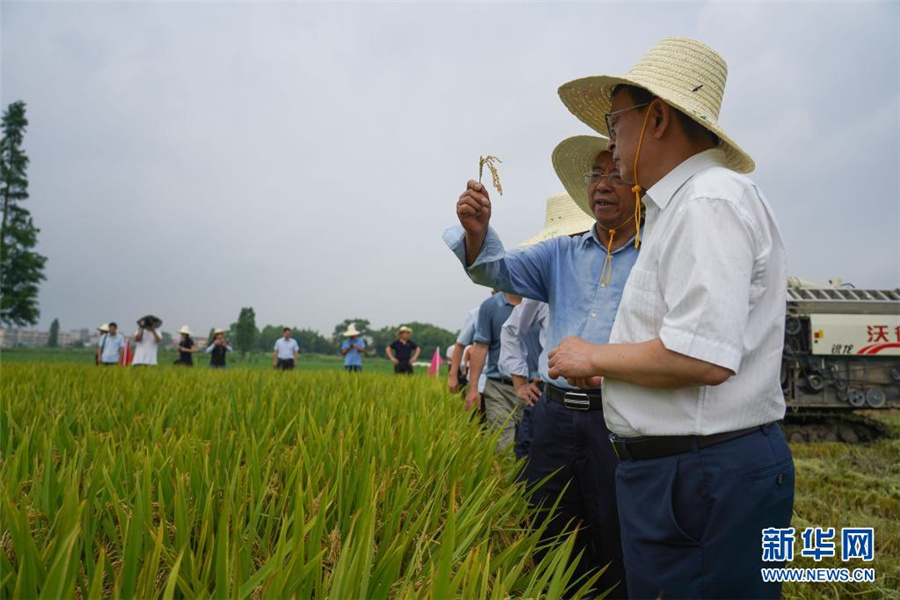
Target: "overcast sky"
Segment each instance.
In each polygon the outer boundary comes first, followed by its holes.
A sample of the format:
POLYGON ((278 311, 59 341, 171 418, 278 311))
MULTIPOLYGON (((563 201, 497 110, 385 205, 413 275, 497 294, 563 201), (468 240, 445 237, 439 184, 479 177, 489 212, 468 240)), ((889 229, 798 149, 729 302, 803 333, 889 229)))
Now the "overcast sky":
POLYGON ((199 333, 234 322, 242 305, 254 307, 258 322, 315 328, 327 334, 344 318, 365 317, 378 327, 417 319, 454 329, 488 292, 471 284, 441 239, 442 230, 455 222, 455 200, 477 171, 479 154, 498 155, 505 196, 495 199, 493 224, 510 246, 540 230, 546 197, 563 189, 551 167, 550 152, 563 137, 591 132, 567 111, 557 97, 558 85, 581 76, 624 73, 658 39, 677 34, 698 38, 719 51, 729 64, 729 77, 720 120, 730 135, 757 160, 754 174, 780 220, 791 274, 822 281, 838 276, 861 287, 900 288, 900 3, 559 4, 14 3, 2 2, 2 103, 27 102, 30 209, 41 232, 39 250, 49 258, 40 296, 42 329, 58 317, 64 330, 115 320, 130 325, 145 312, 157 313, 171 332, 185 323, 199 333))

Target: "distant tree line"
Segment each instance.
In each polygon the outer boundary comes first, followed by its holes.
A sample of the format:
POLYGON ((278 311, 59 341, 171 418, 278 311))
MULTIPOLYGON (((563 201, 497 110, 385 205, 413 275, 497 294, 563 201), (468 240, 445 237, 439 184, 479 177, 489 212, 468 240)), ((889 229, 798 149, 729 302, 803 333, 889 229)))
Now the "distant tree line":
MULTIPOLYGON (((424 356, 436 347, 441 347, 442 354, 450 344, 454 344, 458 334, 432 324, 413 321, 376 329, 372 328, 369 320, 364 318, 354 318, 344 320, 335 326, 330 339, 312 329, 291 326, 292 337, 297 340, 302 353, 329 354, 338 353, 346 331, 350 324, 354 324, 364 337, 372 340, 368 353, 383 356, 385 347, 396 338, 397 331, 402 324, 411 327, 414 331, 412 339, 422 347, 424 356)), ((275 343, 283 334, 284 325, 267 324, 261 328, 256 327, 255 313, 251 307, 241 308, 238 320, 230 326, 229 337, 240 352, 245 353, 255 351, 271 352, 275 343)))

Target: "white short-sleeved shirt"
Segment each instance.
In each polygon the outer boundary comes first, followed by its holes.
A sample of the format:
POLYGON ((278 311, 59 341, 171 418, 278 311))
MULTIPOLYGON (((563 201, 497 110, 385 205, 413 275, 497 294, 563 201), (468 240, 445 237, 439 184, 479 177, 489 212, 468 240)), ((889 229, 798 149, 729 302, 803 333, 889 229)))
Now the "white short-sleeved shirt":
POLYGON ((726 168, 722 151, 714 148, 687 159, 647 191, 645 196, 646 222, 641 252, 626 284, 609 343, 640 343, 659 338, 667 349, 730 369, 736 374, 722 385, 674 389, 655 389, 606 378, 603 385, 604 414, 609 430, 623 437, 647 435, 705 435, 742 429, 778 420, 784 417, 785 407, 780 381, 786 301, 786 266, 784 246, 771 207, 751 180, 726 168))
POLYGON ((532 379, 540 374, 540 369, 547 369, 547 331, 549 327, 549 304, 528 298, 524 298, 513 310, 501 329, 501 346, 499 365, 501 371, 507 373, 532 379), (537 339, 529 335, 536 325, 538 333, 537 339), (538 356, 531 356, 536 351, 538 356), (530 367, 529 362, 535 367, 530 367))
POLYGON ((293 359, 294 352, 299 352, 299 346, 297 341, 292 338, 287 338, 281 337, 276 342, 274 346, 274 350, 277 351, 277 359, 293 359))
POLYGON ((135 332, 135 353, 132 361, 132 365, 157 365, 157 351, 158 343, 151 331, 144 329, 141 340, 137 342, 136 337, 139 330, 135 332))

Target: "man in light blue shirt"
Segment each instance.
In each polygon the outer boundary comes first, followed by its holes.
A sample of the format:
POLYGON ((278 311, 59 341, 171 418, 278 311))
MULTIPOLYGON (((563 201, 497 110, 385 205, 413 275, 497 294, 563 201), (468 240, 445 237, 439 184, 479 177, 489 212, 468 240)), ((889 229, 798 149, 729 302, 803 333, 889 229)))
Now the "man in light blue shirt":
MULTIPOLYGON (((607 344, 625 283, 638 255, 635 239, 638 206, 629 186, 623 182, 602 137, 580 135, 561 142, 553 152, 554 168, 572 199, 597 222, 590 232, 575 237, 559 236, 526 248, 506 251, 496 232, 490 227, 491 203, 485 186, 472 180, 456 205, 460 225, 446 230, 443 236, 474 282, 548 303, 550 318, 546 352, 572 334, 596 344, 607 344)), ((575 390, 564 378, 550 379, 546 356, 540 362, 545 389, 533 413, 531 456, 525 471, 530 485, 550 477, 532 496, 533 503, 548 506, 565 490, 560 502, 560 513, 548 527, 549 536, 560 532, 570 520, 584 527, 578 534, 576 552, 584 552, 576 573, 581 575, 610 563, 597 585, 600 591, 616 585, 611 597, 627 597, 615 493, 615 469, 618 461, 609 444, 599 390, 575 390)))
POLYGON ((106 366, 110 366, 122 364, 126 346, 126 342, 123 336, 117 332, 117 324, 113 322, 108 324, 108 332, 103 334, 100 338, 98 346, 98 352, 99 364, 106 366))
POLYGON ((344 357, 344 367, 349 372, 362 372, 362 352, 366 346, 365 340, 360 337, 360 332, 356 329, 355 324, 351 324, 343 335, 347 338, 342 342, 341 353, 344 357))

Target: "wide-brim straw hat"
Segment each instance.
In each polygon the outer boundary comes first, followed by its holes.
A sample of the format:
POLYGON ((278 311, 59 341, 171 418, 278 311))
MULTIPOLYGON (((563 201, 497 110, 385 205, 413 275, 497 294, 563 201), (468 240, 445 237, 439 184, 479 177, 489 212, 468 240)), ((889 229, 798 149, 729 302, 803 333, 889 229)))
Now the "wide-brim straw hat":
POLYGON ((596 221, 593 217, 586 214, 581 206, 575 203, 568 193, 558 193, 549 197, 546 202, 545 224, 543 229, 537 234, 520 243, 520 247, 526 247, 559 236, 565 235, 567 236, 585 232, 592 228, 596 221))
POLYGON ((346 330, 343 334, 344 337, 356 337, 362 334, 356 329, 355 324, 350 324, 346 330))
POLYGON ((226 334, 227 332, 227 330, 217 328, 217 329, 214 330, 213 336, 215 336, 219 334, 226 334))
POLYGON ((604 114, 611 110, 613 89, 618 85, 629 85, 644 88, 680 111, 719 137, 719 146, 725 153, 727 165, 736 172, 749 173, 756 167, 753 159, 730 138, 719 124, 718 120, 727 77, 727 64, 717 52, 699 41, 682 37, 664 38, 651 48, 624 77, 608 76, 596 76, 579 79, 563 84, 558 91, 562 101, 575 116, 598 132, 608 135, 604 114))
POLYGON ((604 136, 581 135, 571 137, 564 140, 557 145, 552 154, 552 163, 558 177, 575 204, 585 213, 593 218, 588 195, 588 184, 584 180, 584 174, 592 172, 597 155, 607 150, 608 139, 604 136))
POLYGON ((399 328, 397 333, 398 337, 402 332, 408 332, 412 336, 413 330, 407 326, 404 325, 399 328))
POLYGON ((192 335, 192 333, 188 327, 187 325, 186 325, 179 329, 178 333, 182 334, 191 335, 192 335))
POLYGON ((98 327, 98 331, 102 333, 108 333, 109 329, 109 323, 105 323, 98 327))

